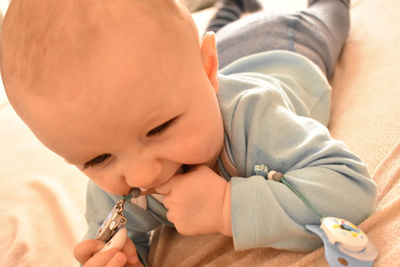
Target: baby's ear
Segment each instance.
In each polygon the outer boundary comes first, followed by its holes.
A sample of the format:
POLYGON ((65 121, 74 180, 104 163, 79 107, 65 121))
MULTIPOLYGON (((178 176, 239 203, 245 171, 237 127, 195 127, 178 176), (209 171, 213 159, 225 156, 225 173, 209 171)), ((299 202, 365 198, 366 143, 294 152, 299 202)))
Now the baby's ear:
POLYGON ((218 92, 218 60, 216 46, 215 37, 215 33, 213 32, 207 32, 203 38, 202 40, 201 47, 201 53, 203 65, 203 67, 205 71, 212 86, 213 86, 216 93, 218 92))

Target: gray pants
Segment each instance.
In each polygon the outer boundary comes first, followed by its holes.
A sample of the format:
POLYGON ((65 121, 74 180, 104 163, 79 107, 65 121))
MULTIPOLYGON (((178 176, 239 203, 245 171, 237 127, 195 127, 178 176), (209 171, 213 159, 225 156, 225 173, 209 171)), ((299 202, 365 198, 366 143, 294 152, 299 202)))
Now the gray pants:
POLYGON ((277 49, 294 51, 305 56, 318 65, 328 78, 331 77, 334 67, 342 47, 347 37, 350 23, 349 14, 349 0, 310 0, 308 9, 294 13, 280 14, 273 14, 265 12, 256 13, 238 20, 227 25, 217 32, 216 36, 219 59, 221 68, 227 65, 233 61, 247 55, 260 52, 277 49))

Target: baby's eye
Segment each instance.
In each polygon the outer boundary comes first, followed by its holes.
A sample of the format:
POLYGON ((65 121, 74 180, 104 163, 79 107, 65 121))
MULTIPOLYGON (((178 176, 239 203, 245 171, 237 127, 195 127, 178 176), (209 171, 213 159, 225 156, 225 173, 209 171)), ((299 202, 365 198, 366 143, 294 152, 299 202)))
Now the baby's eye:
POLYGON ((111 156, 111 154, 107 153, 100 155, 85 163, 84 164, 83 170, 88 168, 91 167, 98 165, 105 161, 105 160, 111 156))
POLYGON ((148 137, 158 135, 165 131, 170 126, 174 123, 179 116, 177 116, 154 128, 148 132, 146 136, 148 137))

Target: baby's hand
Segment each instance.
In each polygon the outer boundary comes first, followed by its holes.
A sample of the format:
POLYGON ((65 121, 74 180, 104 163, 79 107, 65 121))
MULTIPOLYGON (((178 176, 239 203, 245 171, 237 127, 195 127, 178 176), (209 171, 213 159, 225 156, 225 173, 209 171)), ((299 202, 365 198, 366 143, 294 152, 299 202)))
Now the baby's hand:
POLYGON ((109 267, 141 267, 143 266, 139 260, 137 255, 135 246, 131 239, 127 238, 127 240, 124 245, 121 251, 115 248, 107 250, 103 252, 99 252, 104 246, 104 242, 97 240, 93 239, 85 240, 77 244, 74 250, 74 255, 77 260, 85 267, 98 267, 102 266, 109 267))
POLYGON ((228 236, 232 236, 230 213, 230 184, 207 166, 201 165, 192 168, 189 172, 176 175, 166 183, 155 189, 159 193, 165 195, 163 201, 165 206, 168 210, 167 217, 175 226, 178 232, 185 235, 189 235, 215 233, 221 233, 228 236))

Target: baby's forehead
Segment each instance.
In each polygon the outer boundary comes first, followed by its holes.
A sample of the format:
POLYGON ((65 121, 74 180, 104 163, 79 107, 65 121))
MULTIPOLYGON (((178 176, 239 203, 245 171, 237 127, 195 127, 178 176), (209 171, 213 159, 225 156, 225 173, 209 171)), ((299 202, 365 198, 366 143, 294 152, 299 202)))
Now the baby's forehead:
MULTIPOLYGON (((173 0, 148 0, 144 1, 132 0, 99 1, 83 0, 59 1, 49 0, 12 0, 4 22, 2 44, 2 62, 3 78, 21 80, 33 88, 35 83, 59 75, 63 66, 69 67, 75 65, 79 66, 97 53, 101 53, 98 49, 107 38, 114 38, 120 42, 134 38, 140 43, 156 42, 165 37, 171 35, 182 36, 179 31, 193 32, 189 34, 182 34, 190 38, 197 33, 185 9, 180 6, 173 0)), ((130 53, 139 53, 132 48, 130 53)), ((162 52, 154 51, 155 55, 162 52)))

